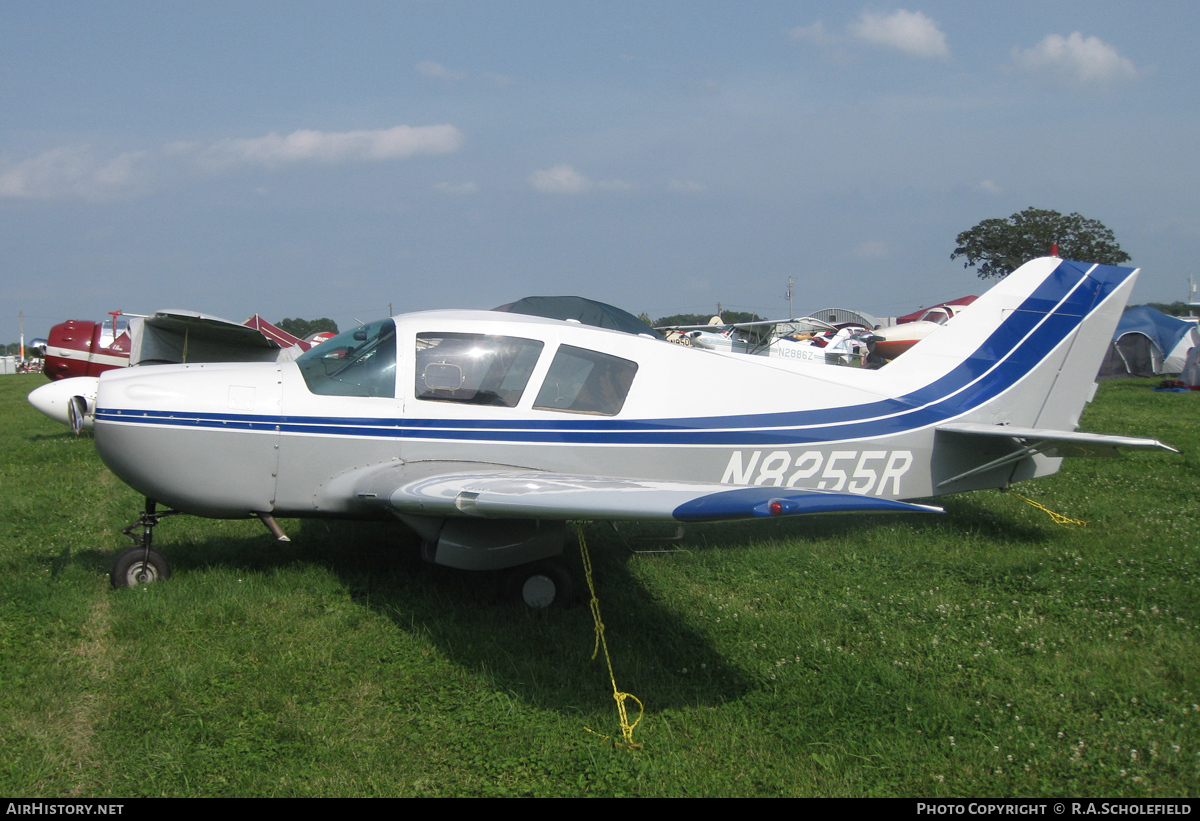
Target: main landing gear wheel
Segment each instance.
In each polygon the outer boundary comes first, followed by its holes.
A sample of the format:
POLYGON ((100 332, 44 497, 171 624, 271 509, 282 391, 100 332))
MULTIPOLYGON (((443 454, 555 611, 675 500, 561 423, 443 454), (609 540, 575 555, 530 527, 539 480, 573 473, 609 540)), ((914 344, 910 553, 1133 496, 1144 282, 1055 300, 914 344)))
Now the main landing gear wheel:
POLYGON ((530 608, 541 609, 552 607, 561 608, 569 607, 574 601, 574 582, 570 570, 563 562, 553 559, 520 566, 509 571, 505 581, 506 598, 521 601, 530 608))
POLYGON ((133 546, 122 551, 118 556, 110 572, 110 580, 112 587, 116 589, 149 584, 168 579, 171 575, 171 567, 166 558, 156 550, 142 546, 133 546))

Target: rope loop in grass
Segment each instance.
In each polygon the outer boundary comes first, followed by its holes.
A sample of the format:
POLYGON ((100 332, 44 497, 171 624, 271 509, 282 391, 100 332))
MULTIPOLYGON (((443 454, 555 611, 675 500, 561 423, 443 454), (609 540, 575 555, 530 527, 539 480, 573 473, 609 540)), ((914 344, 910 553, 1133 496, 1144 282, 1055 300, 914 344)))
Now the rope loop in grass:
POLYGON ((633 730, 641 720, 644 710, 642 702, 631 694, 620 691, 617 686, 610 656, 605 637, 605 627, 601 618, 599 602, 594 586, 592 565, 584 534, 583 527, 581 523, 577 527, 579 545, 590 595, 590 607, 595 627, 595 643, 592 656, 593 661, 602 649, 604 655, 613 691, 613 697, 617 704, 619 721, 624 742, 623 746, 640 750, 641 746, 633 742, 633 730), (626 703, 627 699, 631 699, 638 705, 637 717, 630 723, 626 703))

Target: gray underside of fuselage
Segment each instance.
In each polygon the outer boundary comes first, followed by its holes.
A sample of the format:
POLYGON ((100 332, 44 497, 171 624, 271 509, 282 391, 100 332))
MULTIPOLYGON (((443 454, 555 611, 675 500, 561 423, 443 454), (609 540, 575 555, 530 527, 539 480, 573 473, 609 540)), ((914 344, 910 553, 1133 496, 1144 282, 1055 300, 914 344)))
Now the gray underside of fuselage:
POLYGON ((100 452, 125 451, 115 470, 126 483, 174 508, 210 517, 244 516, 267 511, 277 516, 378 518, 379 510, 356 499, 354 489, 365 474, 389 465, 408 467, 414 477, 439 471, 460 473, 467 465, 489 470, 542 471, 667 481, 681 477, 722 486, 771 486, 853 493, 880 498, 909 500, 1006 484, 1048 470, 1049 457, 1035 457, 940 487, 939 483, 1014 451, 1016 446, 1002 439, 962 441, 930 430, 861 442, 849 441, 816 445, 687 447, 571 445, 422 440, 289 434, 260 431, 210 430, 106 423, 100 452), (152 448, 175 455, 174 464, 158 459, 127 458, 133 448, 152 448), (203 498, 188 491, 190 487, 205 487, 203 498))

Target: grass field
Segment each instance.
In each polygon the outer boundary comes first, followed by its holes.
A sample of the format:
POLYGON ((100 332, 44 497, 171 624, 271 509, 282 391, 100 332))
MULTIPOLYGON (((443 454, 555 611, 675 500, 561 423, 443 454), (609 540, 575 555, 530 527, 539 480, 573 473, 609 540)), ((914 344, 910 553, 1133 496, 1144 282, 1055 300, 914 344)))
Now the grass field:
MULTIPOLYGON (((1063 527, 1012 495, 991 491, 946 498, 946 515, 836 516, 690 528, 681 553, 633 554, 607 524, 585 526, 618 685, 646 704, 632 750, 621 746, 612 689, 602 660, 592 660, 594 633, 588 607, 538 613, 496 599, 496 579, 421 564, 410 537, 383 525, 285 521, 292 543, 276 544, 259 523, 170 518, 156 531, 156 544, 174 564, 174 579, 151 587, 112 591, 106 572, 142 502, 102 467, 91 442, 36 414, 24 399, 43 377, 0 376, 0 794, 11 796, 623 795, 638 796, 1196 796, 1200 789, 1200 395, 1156 394, 1145 381, 1105 383, 1084 419, 1084 430, 1161 438, 1184 454, 1134 453, 1122 459, 1071 460, 1058 476, 1018 486, 1017 491, 1089 525, 1063 527)), ((658 532, 649 526, 622 529, 623 537, 658 532)))

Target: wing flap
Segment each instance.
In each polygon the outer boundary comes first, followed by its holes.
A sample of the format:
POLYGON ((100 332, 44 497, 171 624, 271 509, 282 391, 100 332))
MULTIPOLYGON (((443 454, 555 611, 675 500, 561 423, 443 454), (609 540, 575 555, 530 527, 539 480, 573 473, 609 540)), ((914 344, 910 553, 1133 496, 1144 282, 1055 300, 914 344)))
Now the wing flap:
POLYGON ((441 472, 430 472, 428 466, 416 477, 403 466, 393 466, 364 478, 355 491, 362 502, 388 505, 396 513, 436 516, 467 516, 493 518, 625 520, 695 522, 854 511, 896 512, 901 511, 942 512, 939 508, 853 494, 774 487, 734 487, 709 483, 638 480, 503 470, 459 471, 446 464, 441 472))

